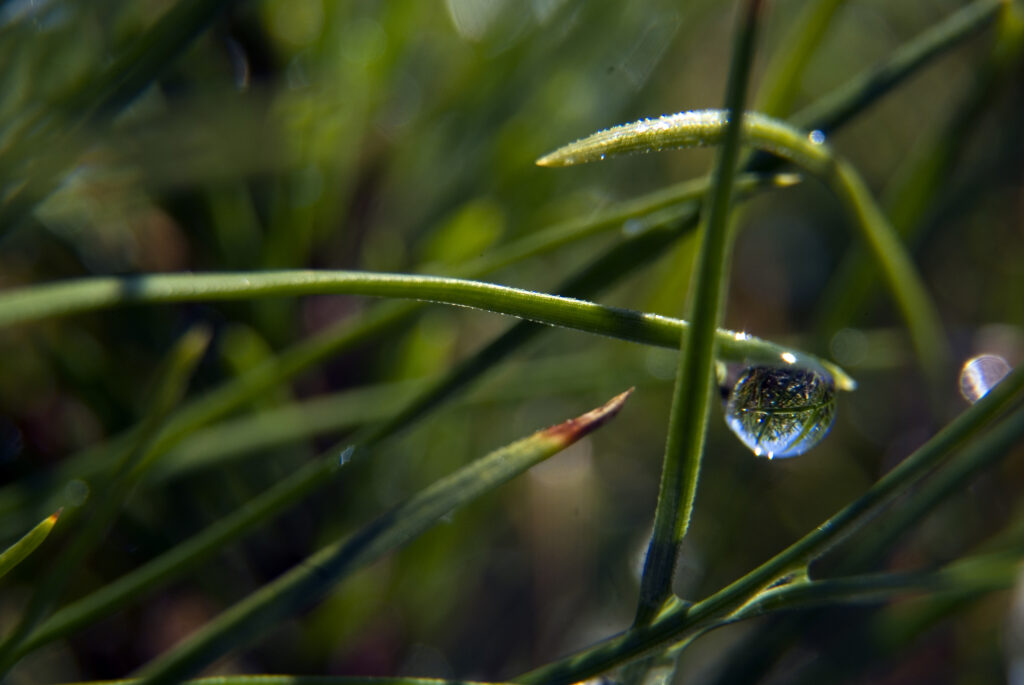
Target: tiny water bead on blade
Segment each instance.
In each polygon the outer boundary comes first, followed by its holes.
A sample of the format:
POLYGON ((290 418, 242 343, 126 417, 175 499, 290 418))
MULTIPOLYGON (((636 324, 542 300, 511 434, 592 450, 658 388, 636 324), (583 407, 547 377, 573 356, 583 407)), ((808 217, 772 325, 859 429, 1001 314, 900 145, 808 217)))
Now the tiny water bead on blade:
POLYGON ((741 372, 726 402, 725 415, 727 426, 758 456, 765 456, 770 459, 797 456, 818 444, 830 430, 835 418, 835 391, 833 379, 825 370, 785 367, 751 366, 741 372))
POLYGON ((962 368, 959 379, 960 392, 965 399, 972 404, 976 402, 984 396, 1012 370, 1010 364, 1003 358, 997 355, 985 354, 969 359, 962 368))

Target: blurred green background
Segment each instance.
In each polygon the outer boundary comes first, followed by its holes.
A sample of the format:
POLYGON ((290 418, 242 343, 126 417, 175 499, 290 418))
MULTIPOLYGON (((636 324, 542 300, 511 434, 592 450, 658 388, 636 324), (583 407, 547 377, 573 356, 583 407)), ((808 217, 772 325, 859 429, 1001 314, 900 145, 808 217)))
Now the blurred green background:
MULTIPOLYGON (((88 275, 277 268, 316 268, 438 273, 561 220, 587 217, 624 199, 709 171, 711 151, 679 151, 561 170, 537 169, 532 161, 557 146, 614 123, 722 104, 735 4, 710 1, 452 0, 257 0, 222 3, 187 46, 146 64, 154 27, 176 7, 166 0, 0 0, 0 278, 3 288, 88 275), (103 79, 123 61, 152 69, 156 80, 134 91, 103 79)), ((341 532, 355 528, 437 478, 502 444, 590 408, 633 384, 638 389, 617 421, 354 578, 324 602, 214 670, 504 679, 627 627, 635 605, 638 569, 652 520, 675 362, 672 352, 555 329, 540 337, 469 392, 393 439, 327 489, 161 592, 25 659, 12 683, 121 677, 341 532)), ((927 392, 888 298, 878 292, 835 316, 836 276, 855 239, 837 201, 815 181, 761 195, 742 206, 725 325, 832 358, 858 378, 860 389, 840 396, 836 426, 822 445, 795 460, 756 460, 726 429, 716 408, 694 521, 680 564, 677 590, 693 599, 723 586, 821 522, 963 409, 951 368, 944 396, 927 392)), ((912 222, 911 250, 937 302, 958 361, 988 351, 1018 364, 1024 355, 1024 72, 1013 58, 992 69, 995 29, 973 36, 828 138, 884 198, 921 156, 941 151, 933 187, 912 222)), ((359 317, 376 303, 348 296, 127 308, 0 331, 0 483, 31 498, 61 460, 128 428, 140 417, 161 360, 179 336, 198 321, 211 324, 215 337, 190 391, 197 396, 345 317, 359 317)), ((1008 594, 969 604, 954 619, 934 620, 903 641, 897 616, 854 610, 819 612, 820 625, 776 646, 769 665, 742 677, 765 682, 986 682, 1003 677, 1008 594)), ((232 511, 346 435, 342 425, 301 441, 255 450, 141 487, 65 596, 69 600, 101 586, 232 511)), ((238 416, 375 385, 346 408, 356 420, 386 419, 421 379, 440 374, 512 324, 492 314, 433 306, 416 319, 261 396, 238 416)), ((848 0, 837 11, 805 74, 793 78, 797 111, 966 4, 949 0, 848 0)), ((948 502, 884 564, 895 569, 926 567, 960 556, 1013 519, 1024 473, 1018 459, 948 502)), ((599 296, 600 302, 673 316, 684 313, 691 239, 599 296)), ((613 232, 488 276, 486 280, 547 292, 623 234, 613 232)), ((690 647, 682 672, 703 681, 745 662, 750 622, 718 632, 690 647)), ((752 84, 755 90, 808 0, 776 0, 766 15, 752 84)), ((0 597, 0 628, 12 625, 40 568, 61 562, 54 544, 6 579, 0 597)), ((20 536, 29 520, 7 511, 0 525, 5 541, 20 536)))

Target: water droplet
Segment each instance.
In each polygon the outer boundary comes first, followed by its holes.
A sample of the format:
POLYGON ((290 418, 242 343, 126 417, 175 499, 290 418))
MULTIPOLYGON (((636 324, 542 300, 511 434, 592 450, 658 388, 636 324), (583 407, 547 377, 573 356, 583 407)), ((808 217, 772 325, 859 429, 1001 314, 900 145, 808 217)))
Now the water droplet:
POLYGON ((959 379, 960 392, 967 401, 973 404, 985 395, 1008 374, 1012 369, 1008 362, 1000 356, 987 354, 977 356, 967 361, 962 368, 959 379))
POLYGON ((344 466, 349 463, 352 459, 355 449, 355 445, 349 445, 340 453, 339 458, 339 466, 344 466))
POLYGON ((743 370, 735 384, 726 403, 725 413, 727 425, 757 456, 766 456, 770 458, 796 456, 815 446, 829 432, 835 417, 835 394, 833 378, 822 370, 778 367, 753 366, 743 370))
POLYGON ((808 134, 808 138, 811 143, 817 145, 821 145, 825 143, 826 137, 822 131, 818 130, 814 130, 808 134))

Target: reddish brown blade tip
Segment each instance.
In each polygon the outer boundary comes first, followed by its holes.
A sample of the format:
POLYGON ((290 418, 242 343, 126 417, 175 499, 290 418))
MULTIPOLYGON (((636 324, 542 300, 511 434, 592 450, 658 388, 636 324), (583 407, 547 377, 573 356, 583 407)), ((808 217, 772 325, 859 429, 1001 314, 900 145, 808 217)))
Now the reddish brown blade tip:
POLYGON ((574 442, 595 430, 613 418, 619 411, 635 388, 631 388, 626 391, 614 397, 600 407, 594 409, 582 415, 551 427, 540 432, 545 436, 553 438, 567 445, 574 442))

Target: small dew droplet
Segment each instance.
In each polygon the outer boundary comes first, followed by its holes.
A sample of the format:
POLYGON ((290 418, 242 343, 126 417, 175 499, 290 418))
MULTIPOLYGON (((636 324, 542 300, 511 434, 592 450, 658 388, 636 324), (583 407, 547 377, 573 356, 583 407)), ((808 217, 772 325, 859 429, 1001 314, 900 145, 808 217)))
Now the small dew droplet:
POLYGON ((74 479, 65 484, 64 491, 65 506, 74 507, 80 507, 86 502, 90 494, 90 487, 86 482, 80 479, 74 479))
POLYGON ((727 425, 757 456, 765 456, 769 458, 797 456, 817 445, 829 431, 835 419, 835 393, 833 380, 826 372, 808 369, 756 366, 745 369, 740 375, 726 403, 725 414, 727 425))
POLYGON ((967 401, 973 404, 983 397, 1012 370, 1008 362, 1000 356, 984 354, 969 359, 962 368, 959 379, 960 392, 967 401))
POLYGON ((349 445, 340 453, 339 458, 339 466, 344 466, 349 463, 352 459, 355 449, 355 445, 349 445))
POLYGON ((825 143, 826 137, 822 131, 818 130, 813 130, 808 134, 808 138, 811 143, 817 145, 821 145, 825 143))

